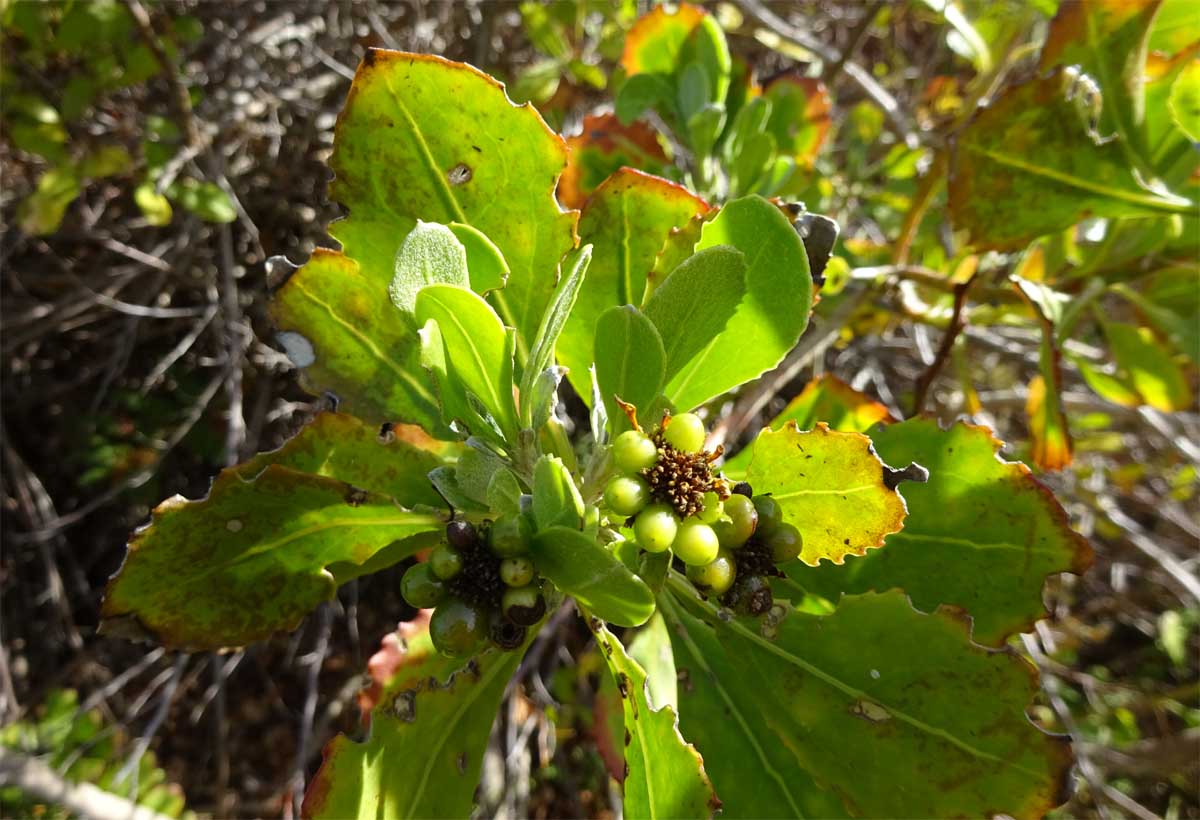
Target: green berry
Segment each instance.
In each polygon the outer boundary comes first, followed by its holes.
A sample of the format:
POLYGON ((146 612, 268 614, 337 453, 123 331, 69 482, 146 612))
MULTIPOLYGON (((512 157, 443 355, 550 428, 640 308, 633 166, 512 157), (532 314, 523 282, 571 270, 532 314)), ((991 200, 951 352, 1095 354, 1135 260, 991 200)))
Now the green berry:
POLYGON ((618 515, 629 516, 637 514, 650 501, 650 489, 647 483, 639 477, 617 476, 610 481, 606 487, 604 495, 605 504, 618 515))
POLYGON ((436 649, 444 655, 452 657, 463 657, 475 653, 488 635, 488 620, 482 612, 460 599, 453 598, 446 601, 435 609, 429 625, 430 636, 436 649))
POLYGON ((525 519, 516 513, 502 516, 491 525, 489 540, 491 550, 500 557, 514 557, 528 553, 529 539, 525 519))
POLYGON ((505 585, 512 587, 522 587, 528 584, 533 580, 534 572, 534 566, 529 559, 522 557, 510 557, 503 560, 500 566, 500 576, 505 585))
POLYGON ((772 553, 772 560, 777 564, 793 560, 799 556, 803 546, 802 535, 795 526, 788 524, 783 524, 767 538, 766 542, 772 553))
POLYGON ((412 606, 419 609, 438 606, 445 597, 446 591, 444 583, 434 575, 428 563, 419 563, 409 568, 405 573, 401 582, 401 592, 404 599, 412 606))
POLYGON ((672 547, 674 553, 687 565, 705 565, 715 560, 719 551, 718 537, 711 527, 694 518, 689 518, 679 526, 672 547))
POLYGON ((689 565, 686 571, 687 577, 699 588, 706 593, 714 595, 722 595, 733 585, 736 575, 736 567, 732 556, 722 550, 714 560, 707 564, 701 565, 689 565))
POLYGON ((721 546, 732 549, 737 549, 744 545, 755 532, 758 520, 757 512, 750 498, 742 495, 732 495, 723 502, 724 517, 713 526, 717 533, 721 546))
POLYGON ((706 432, 703 423, 699 417, 691 413, 683 413, 672 417, 663 431, 663 437, 666 443, 677 450, 687 453, 696 453, 702 450, 706 437, 706 432))
POLYGON ((633 474, 653 466, 657 459, 657 448, 652 439, 637 430, 629 430, 618 436, 613 443, 612 455, 617 468, 626 473, 633 474))
POLYGON ((449 544, 444 542, 435 547, 431 552, 428 563, 433 575, 442 580, 450 580, 461 572, 463 565, 463 559, 461 553, 449 544))
POLYGON ((761 495, 753 498, 752 502, 758 517, 758 523, 755 531, 760 537, 769 538, 783 525, 783 512, 778 502, 768 495, 761 495))
POLYGON ((675 540, 679 524, 670 506, 659 502, 648 506, 639 513, 634 523, 634 534, 639 545, 648 552, 657 553, 667 550, 675 540))
POLYGON ((710 525, 713 524, 721 518, 723 514, 723 505, 718 493, 710 491, 704 494, 703 499, 704 508, 697 516, 702 522, 710 525))
POLYGON ((546 601, 535 585, 529 585, 521 587, 514 587, 506 590, 502 598, 502 612, 509 620, 518 625, 527 627, 536 624, 546 613, 546 601))

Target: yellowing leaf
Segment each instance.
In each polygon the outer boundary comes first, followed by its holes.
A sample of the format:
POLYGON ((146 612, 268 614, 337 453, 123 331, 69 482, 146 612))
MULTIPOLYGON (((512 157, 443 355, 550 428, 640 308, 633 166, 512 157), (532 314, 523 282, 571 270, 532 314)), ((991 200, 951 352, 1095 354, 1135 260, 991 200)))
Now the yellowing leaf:
POLYGON ((1164 412, 1173 412, 1188 409, 1194 400, 1182 369, 1173 359, 1170 353, 1156 341, 1149 330, 1122 323, 1106 323, 1104 330, 1114 357, 1119 365, 1129 374, 1129 381, 1148 405, 1164 412))

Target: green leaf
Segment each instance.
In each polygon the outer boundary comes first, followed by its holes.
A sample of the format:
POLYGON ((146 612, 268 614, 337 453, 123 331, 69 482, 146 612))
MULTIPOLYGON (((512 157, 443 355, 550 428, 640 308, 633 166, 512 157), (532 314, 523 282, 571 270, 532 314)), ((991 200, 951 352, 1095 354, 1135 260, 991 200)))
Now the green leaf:
MULTIPOLYGON (((724 327, 708 334, 705 347, 682 367, 673 368, 668 354, 668 384, 664 394, 680 409, 690 409, 757 377, 777 365, 795 345, 808 323, 812 294, 812 283, 803 242, 779 207, 758 196, 750 196, 727 203, 713 219, 703 225, 697 256, 716 246, 730 246, 743 253, 745 262, 745 294, 724 327)), ((727 299, 725 293, 707 293, 702 296, 713 303, 727 299)), ((646 307, 647 314, 655 318, 650 309, 654 299, 670 285, 672 274, 646 307)), ((665 344, 671 346, 671 333, 659 325, 665 344)))
POLYGON ((496 420, 509 441, 516 441, 517 422, 513 396, 513 361, 506 331, 499 317, 483 298, 467 289, 451 285, 435 284, 424 287, 417 295, 415 313, 418 323, 423 325, 432 319, 437 322, 445 346, 447 366, 452 377, 477 397, 496 420))
POLYGON ((957 227, 968 229, 972 243, 981 248, 1014 249, 1039 236, 1066 229, 1086 215, 1105 217, 1139 216, 1190 212, 1193 203, 1171 194, 1151 191, 1138 183, 1124 149, 1115 141, 1098 143, 1090 132, 1080 104, 1088 95, 1076 73, 1062 69, 1011 88, 978 114, 959 135, 951 156, 949 196, 950 214, 957 227))
POLYGON ((779 151, 803 166, 811 167, 831 127, 830 109, 831 103, 827 90, 820 80, 803 76, 796 72, 790 72, 774 79, 764 89, 764 96, 771 102, 770 111, 765 127, 773 136, 779 151))
POLYGON ((554 197, 554 186, 566 162, 565 144, 547 127, 533 108, 512 106, 498 81, 467 65, 432 56, 371 49, 361 63, 337 127, 330 164, 335 174, 330 197, 350 209, 350 216, 331 225, 330 231, 343 245, 343 253, 358 261, 368 275, 390 275, 398 238, 410 232, 417 218, 446 224, 457 223, 474 226, 496 244, 512 271, 505 288, 489 297, 506 323, 519 331, 518 347, 522 361, 551 295, 560 258, 574 245, 575 214, 562 211, 554 197))
POLYGON ((1106 400, 1118 405, 1128 407, 1137 407, 1142 403, 1141 396, 1124 379, 1103 370, 1080 357, 1070 357, 1071 362, 1079 371, 1087 385, 1098 395, 1106 400))
POLYGON ((538 570, 562 591, 574 597, 593 614, 606 621, 621 626, 636 626, 646 622, 653 613, 655 606, 653 594, 644 582, 611 553, 592 538, 577 530, 555 525, 540 532, 534 537, 531 551, 538 570))
POLYGON ((1182 368, 1174 361, 1170 353, 1157 342, 1150 331, 1132 325, 1119 323, 1105 323, 1103 327, 1114 357, 1121 368, 1128 372, 1130 382, 1140 395, 1145 403, 1164 412, 1183 411, 1191 406, 1192 395, 1182 368))
POLYGON ((535 381, 542 376, 544 370, 553 363, 556 345, 575 303, 586 276, 592 256, 592 245, 584 245, 574 256, 568 273, 560 283, 538 329, 522 381, 520 391, 523 423, 528 427, 531 423, 535 381))
MULTIPOLYGON (((712 339, 722 332, 738 308, 743 296, 747 260, 740 250, 726 246, 716 246, 697 252, 681 263, 650 296, 643 307, 645 315, 654 323, 664 343, 666 358, 665 377, 669 380, 698 357, 706 353, 712 339)), ((686 407, 668 390, 668 398, 681 408, 686 407)))
POLYGON ((557 349, 558 361, 568 368, 577 393, 590 399, 584 380, 590 363, 602 361, 592 357, 600 317, 613 306, 641 304, 646 288, 646 279, 664 242, 673 230, 688 223, 693 217, 708 210, 707 204, 679 185, 623 167, 603 182, 588 199, 580 217, 579 230, 581 242, 591 243, 594 249, 588 275, 561 336, 557 349))
POLYGON ((363 564, 390 543, 443 527, 444 515, 407 510, 388 497, 366 491, 339 480, 300 472, 273 464, 249 482, 234 467, 219 474, 207 498, 193 502, 176 495, 156 507, 151 524, 133 535, 124 564, 108 585, 101 613, 112 627, 137 627, 167 646, 203 650, 243 645, 267 638, 276 631, 294 629, 308 612, 335 595, 337 583, 328 566, 339 563, 363 564))
POLYGON ((628 126, 636 120, 647 110, 657 108, 662 104, 669 103, 672 99, 672 86, 669 78, 655 74, 638 74, 628 78, 621 86, 614 101, 615 114, 621 124, 628 126))
POLYGON ((646 691, 651 708, 660 709, 668 705, 678 712, 677 675, 669 631, 661 613, 657 612, 650 620, 636 631, 628 646, 628 655, 645 670, 647 676, 646 691))
POLYGON ((681 121, 686 123, 707 104, 713 101, 709 99, 710 89, 710 81, 704 67, 696 61, 685 66, 680 76, 676 98, 676 103, 681 121))
POLYGON ((646 73, 674 77, 682 63, 681 56, 684 52, 689 38, 705 18, 709 16, 702 8, 685 3, 671 11, 660 5, 639 19, 627 33, 621 63, 629 77, 646 73))
POLYGON ((371 714, 370 737, 360 744, 341 734, 325 748, 323 764, 306 791, 302 813, 305 817, 337 819, 363 817, 391 820, 454 817, 467 817, 471 814, 487 741, 507 684, 524 653, 490 651, 467 662, 448 658, 434 651, 426 630, 421 634, 405 638, 406 647, 398 673, 387 684, 371 714))
POLYGON ((654 711, 648 699, 647 675, 642 667, 627 654, 623 645, 601 624, 592 624, 597 643, 603 651, 621 697, 625 730, 624 812, 630 818, 685 818, 709 816, 720 806, 698 753, 679 733, 675 707, 668 705, 654 711))
POLYGON ((371 272, 340 252, 317 248, 307 264, 300 268, 277 290, 270 306, 271 316, 279 331, 279 340, 296 366, 301 369, 301 384, 315 394, 330 389, 338 398, 341 409, 366 420, 377 422, 402 420, 422 425, 429 432, 443 431, 437 398, 420 366, 418 338, 399 317, 386 292, 392 275, 391 267, 377 267, 371 272))
POLYGON ((414 313, 418 291, 427 285, 438 283, 470 288, 466 250, 453 231, 444 225, 417 220, 416 226, 408 233, 395 257, 394 275, 388 291, 392 303, 404 313, 410 315, 414 313))
MULTIPOLYGON (((755 621, 715 619, 715 630, 682 611, 681 604, 671 604, 679 666, 688 668, 689 685, 680 685, 681 725, 686 738, 697 722, 731 721, 728 712, 703 713, 703 706, 724 700, 737 717, 753 721, 759 755, 736 758, 751 784, 732 783, 733 762, 721 760, 728 754, 744 755, 745 743, 730 748, 695 740, 730 816, 829 816, 804 804, 826 795, 813 795, 808 779, 840 796, 850 815, 884 817, 1010 816, 1016 818, 1039 818, 1061 801, 1072 761, 1067 740, 1042 733, 1024 714, 1038 691, 1036 671, 1025 660, 1011 653, 993 651, 971 644, 967 622, 948 612, 917 614, 901 592, 893 592, 845 597, 832 615, 820 616, 792 611, 763 638, 755 621), (792 796, 789 807, 758 801, 746 786, 760 786, 792 796), (750 773, 761 764, 774 781, 750 773)), ((717 729, 707 729, 708 738, 722 738, 717 729)))
POLYGON ((504 287, 511 271, 499 248, 484 234, 472 226, 459 223, 450 223, 447 227, 451 230, 465 249, 471 289, 480 294, 484 294, 504 287))
POLYGON ((1186 65, 1172 84, 1168 104, 1174 123, 1194 142, 1200 142, 1200 61, 1193 60, 1186 65))
MULTIPOLYGON (((826 373, 812 380, 767 426, 772 430, 779 430, 789 422, 794 422, 799 430, 811 430, 820 422, 824 422, 834 431, 865 433, 877 424, 896 421, 885 406, 846 384, 832 374, 826 373)), ((723 464, 724 473, 742 473, 750 462, 752 448, 747 446, 723 464)))
POLYGON ((902 531, 887 535, 885 547, 836 567, 807 568, 788 566, 788 575, 806 589, 835 601, 839 594, 903 588, 918 609, 929 612, 944 604, 960 608, 974 618, 974 641, 999 647, 1009 635, 1028 630, 1035 621, 1046 616, 1041 593, 1046 576, 1061 572, 1082 572, 1091 562, 1091 550, 1086 540, 1070 529, 1066 513, 1023 464, 1000 460, 997 453, 1002 445, 984 428, 959 423, 944 432, 933 419, 915 419, 878 429, 871 435, 878 454, 891 464, 919 463, 930 471, 927 484, 906 483, 902 490, 909 511, 902 531))
MULTIPOLYGON (((464 429, 482 436, 490 435, 490 429, 479 417, 467 399, 464 387, 458 379, 452 375, 447 364, 445 344, 437 321, 431 319, 417 332, 420 343, 419 365, 431 374, 436 385, 437 401, 441 409, 441 418, 449 428, 462 433, 464 429)), ((502 443, 497 439, 496 444, 502 443)))
POLYGON ((494 473, 487 487, 486 496, 488 509, 501 514, 518 514, 520 510, 520 498, 523 494, 522 489, 518 480, 510 469, 502 469, 494 473))
POLYGON ((174 182, 167 189, 166 194, 183 207, 205 221, 218 224, 231 223, 237 219, 237 211, 229 196, 220 186, 210 182, 202 182, 189 178, 174 182))
POLYGON ((585 506, 569 470, 557 456, 543 455, 534 466, 532 493, 533 499, 533 518, 538 530, 554 527, 565 527, 577 530, 582 526, 585 506))
POLYGON ((820 422, 813 431, 802 432, 791 422, 778 431, 764 430, 755 441, 746 479, 758 494, 771 494, 782 508, 785 521, 799 528, 804 540, 800 560, 813 567, 823 558, 841 565, 847 555, 861 555, 884 544, 884 537, 901 529, 905 521, 905 502, 884 480, 891 473, 872 448, 870 439, 861 434, 836 432, 820 422))
POLYGON ((21 230, 32 235, 45 235, 54 232, 60 225, 67 209, 82 191, 82 182, 73 166, 66 165, 49 169, 39 180, 36 190, 22 202, 18 210, 18 219, 21 230))
POLYGON ((646 412, 658 396, 665 380, 665 352, 662 340, 655 326, 641 311, 630 305, 611 308, 600 317, 595 330, 595 375, 606 410, 610 431, 615 435, 632 426, 627 417, 616 402, 616 397, 646 412))
POLYGON ((683 75, 687 74, 692 64, 703 68, 706 85, 704 91, 707 103, 724 103, 730 85, 732 72, 732 60, 725 35, 719 23, 712 15, 704 13, 683 44, 678 60, 681 88, 683 84, 683 75))
POLYGON ((137 204, 148 224, 156 226, 163 226, 169 224, 173 215, 172 208, 169 201, 164 195, 157 192, 155 184, 148 180, 135 187, 133 195, 135 203, 137 204))

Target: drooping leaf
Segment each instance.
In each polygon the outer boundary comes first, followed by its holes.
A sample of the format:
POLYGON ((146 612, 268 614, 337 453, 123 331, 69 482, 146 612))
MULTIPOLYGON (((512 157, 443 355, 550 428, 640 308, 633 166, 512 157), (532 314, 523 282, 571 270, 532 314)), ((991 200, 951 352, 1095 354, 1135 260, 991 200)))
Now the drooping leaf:
MULTIPOLYGON (((652 297, 645 310, 658 326, 668 349, 668 384, 664 394, 680 409, 690 409, 755 378, 778 364, 797 342, 808 323, 812 294, 812 282, 804 246, 792 225, 779 208, 759 196, 750 196, 727 203, 714 218, 703 226, 696 256, 715 246, 729 246, 743 253, 745 264, 745 293, 728 321, 719 332, 706 335, 704 349, 677 367, 671 354, 672 337, 651 311, 654 299, 671 284, 674 273, 652 297)), ((703 297, 717 305, 724 294, 709 292, 703 297)))
POLYGON ((705 202, 674 183, 624 167, 604 181, 587 202, 580 219, 579 229, 581 240, 594 245, 592 261, 587 277, 559 342, 557 359, 570 370, 570 378, 581 396, 587 396, 585 380, 588 367, 593 361, 593 344, 600 315, 614 306, 641 305, 646 288, 646 280, 664 243, 671 232, 709 208, 705 202))
POLYGON ((318 248, 309 260, 276 291, 269 310, 291 359, 301 371, 301 383, 314 394, 328 389, 337 396, 341 409, 366 420, 378 422, 399 420, 419 424, 431 433, 443 430, 437 398, 420 366, 418 340, 386 295, 392 274, 390 265, 375 267, 374 276, 352 259, 338 252, 318 248))
POLYGON ((904 483, 902 490, 909 511, 902 531, 887 535, 885 547, 849 561, 842 567, 807 568, 791 565, 786 572, 804 588, 835 601, 839 594, 902 588, 920 611, 932 611, 943 604, 961 608, 974 619, 973 640, 997 647, 1011 634, 1027 630, 1035 621, 1046 616, 1041 591, 1048 574, 1083 571, 1091 563, 1091 550, 1086 540, 1070 529, 1064 510, 1023 464, 1003 461, 997 455, 1001 445, 985 428, 958 423, 944 432, 932 419, 914 419, 875 430, 871 435, 878 454, 890 464, 918 463, 930 471, 927 484, 904 483))
POLYGON ((827 91, 822 81, 792 72, 773 79, 764 89, 763 95, 771 101, 770 114, 765 127, 773 135, 778 149, 799 164, 811 167, 829 131, 831 124, 831 102, 827 91))
POLYGON ((407 651, 395 674, 376 696, 378 704, 371 713, 370 736, 360 744, 341 734, 325 748, 323 764, 307 788, 302 813, 304 817, 331 818, 373 817, 382 820, 405 820, 421 818, 466 817, 471 813, 487 740, 507 684, 523 653, 491 650, 467 662, 445 657, 434 651, 426 630, 406 638, 407 651))
POLYGON ((395 258, 395 272, 388 291, 392 302, 402 313, 413 315, 418 291, 427 285, 441 283, 466 288, 471 287, 468 271, 466 250, 453 231, 445 225, 418 220, 416 225, 405 238, 395 258))
POLYGON ((586 243, 574 256, 571 262, 570 269, 559 284, 534 337, 530 354, 520 388, 522 422, 527 425, 531 423, 535 382, 554 361, 556 346, 576 302, 592 259, 592 246, 586 243))
MULTIPOLYGON (((104 619, 122 622, 113 627, 139 627, 165 645, 200 650, 243 645, 269 637, 274 631, 294 629, 308 612, 335 595, 337 580, 328 567, 339 563, 364 564, 388 545, 444 526, 443 514, 408 510, 391 499, 338 480, 271 465, 249 482, 234 467, 220 473, 206 499, 191 502, 177 495, 156 507, 151 524, 133 535, 122 569, 109 581, 102 609, 104 619)), ((395 560, 405 557, 403 549, 390 556, 395 560)), ((412 541, 410 553, 420 545, 412 541)))
POLYGON ((627 654, 624 646, 601 624, 593 624, 593 632, 605 655, 622 702, 625 731, 624 755, 626 768, 624 783, 624 812, 631 818, 677 818, 710 816, 719 805, 699 754, 679 733, 675 708, 668 705, 654 711, 648 699, 647 676, 643 668, 627 654))
POLYGON ((1132 325, 1112 322, 1104 324, 1104 332, 1116 362, 1129 374, 1129 380, 1147 405, 1166 412, 1173 412, 1188 409, 1192 403, 1192 394, 1182 369, 1172 358, 1169 352, 1160 345, 1149 331, 1132 325))
POLYGON ((505 327, 490 305, 481 297, 470 290, 452 285, 436 284, 423 287, 416 297, 415 314, 418 324, 422 325, 431 320, 436 321, 445 346, 447 366, 464 388, 479 399, 494 418, 510 441, 514 441, 518 427, 513 395, 513 357, 505 327))
POLYGON ((539 531, 553 527, 565 527, 577 530, 582 526, 585 509, 583 500, 569 470, 557 456, 543 455, 534 466, 532 493, 532 509, 534 521, 539 531))
POLYGON ((655 326, 641 311, 630 305, 611 308, 601 315, 595 327, 595 375, 612 433, 616 434, 632 427, 628 418, 616 402, 617 397, 645 412, 656 399, 664 383, 666 356, 662 340, 655 326))
MULTIPOLYGON (((794 422, 799 430, 811 430, 819 422, 824 422, 834 431, 865 433, 878 423, 891 423, 895 421, 887 407, 863 393, 852 388, 830 373, 825 373, 809 382, 801 393, 788 404, 768 425, 771 430, 780 430, 787 422, 794 422)), ((749 464, 753 449, 746 447, 735 456, 725 461, 723 469, 727 472, 742 472, 749 464)))
POLYGON ((399 238, 409 233, 417 218, 449 224, 455 222, 474 226, 494 242, 512 270, 505 288, 489 297, 505 321, 520 332, 519 352, 523 359, 552 292, 560 259, 574 243, 575 214, 561 211, 553 195, 566 159, 565 146, 531 106, 513 107, 496 80, 470 66, 433 56, 369 49, 358 69, 347 103, 338 120, 330 164, 335 174, 330 197, 350 209, 349 216, 331 226, 331 232, 343 245, 343 253, 359 262, 367 276, 391 267, 399 238))
MULTIPOLYGON (((568 164, 559 181, 558 196, 561 202, 568 207, 583 209, 590 195, 606 180, 626 165, 651 174, 661 174, 667 167, 669 162, 653 128, 640 120, 624 126, 614 114, 589 114, 584 117, 581 134, 566 139, 569 153, 568 164)), ((581 218, 580 229, 582 241, 596 241, 583 231, 583 222, 586 218, 586 212, 581 218)))
POLYGON ((1192 205, 1187 200, 1164 192, 1153 192, 1138 183, 1123 148, 1115 141, 1099 143, 1088 130, 1087 85, 1070 70, 1059 70, 1011 88, 980 112, 958 136, 950 161, 950 214, 957 227, 968 229, 972 243, 981 248, 1009 249, 1019 247, 1031 239, 1071 227, 1085 214, 1106 217, 1138 216, 1188 212, 1192 205))
POLYGON ((647 621, 654 611, 654 597, 649 587, 608 550, 586 534, 566 527, 555 526, 538 533, 533 540, 531 551, 537 570, 565 593, 574 597, 593 614, 606 621, 621 626, 637 626, 647 621))
POLYGON ((832 614, 821 616, 792 611, 763 638, 756 623, 734 618, 711 627, 684 611, 680 603, 670 604, 679 665, 688 669, 687 682, 680 687, 681 727, 686 738, 698 723, 746 722, 755 731, 752 764, 747 766, 746 741, 726 748, 720 744, 734 733, 700 725, 695 740, 730 816, 780 816, 786 804, 766 801, 782 792, 790 801, 791 816, 830 816, 831 812, 806 805, 830 795, 815 792, 808 779, 838 795, 852 816, 902 817, 995 816, 1036 819, 1061 802, 1072 760, 1066 740, 1043 733, 1024 714, 1038 689, 1036 671, 1021 657, 972 645, 966 621, 944 610, 930 615, 918 614, 899 590, 844 598, 832 614), (733 783, 733 772, 744 773, 750 783, 733 783), (743 755, 734 762, 722 759, 729 753, 743 755), (767 778, 753 772, 760 765, 766 768, 767 778), (764 790, 761 798, 750 786, 764 790))
POLYGON ((798 528, 804 538, 800 560, 813 567, 824 558, 840 565, 848 555, 861 555, 884 544, 884 537, 901 529, 905 524, 905 501, 885 481, 889 473, 872 448, 870 439, 858 433, 836 432, 821 422, 811 431, 800 432, 793 421, 778 431, 764 430, 754 442, 752 459, 745 475, 755 494, 771 494, 783 510, 784 520, 798 528))
POLYGON ((665 377, 670 380, 683 368, 707 351, 715 337, 722 332, 736 312, 743 297, 746 268, 746 259, 742 252, 730 246, 716 246, 697 252, 679 265, 649 297, 643 307, 643 312, 654 323, 663 341, 666 357, 665 377))

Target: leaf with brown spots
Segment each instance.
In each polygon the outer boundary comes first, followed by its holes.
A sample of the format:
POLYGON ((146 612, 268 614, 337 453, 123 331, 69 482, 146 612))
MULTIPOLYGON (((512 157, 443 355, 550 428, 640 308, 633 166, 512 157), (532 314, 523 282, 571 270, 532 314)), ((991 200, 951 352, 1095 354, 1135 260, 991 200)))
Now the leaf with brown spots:
POLYGON ((945 610, 929 615, 916 612, 901 591, 845 597, 833 613, 820 616, 793 610, 774 626, 769 639, 752 619, 694 618, 705 609, 679 584, 671 584, 680 597, 664 602, 679 666, 689 668, 689 686, 679 686, 681 731, 697 744, 729 817, 813 816, 918 817, 988 817, 1039 818, 1064 800, 1072 759, 1067 740, 1045 734, 1030 722, 1025 713, 1038 690, 1037 671, 1020 656, 971 644, 968 623, 945 610), (726 743, 743 726, 742 742, 726 743), (840 798, 845 807, 829 809, 840 798))
POLYGON ((392 499, 328 477, 307 474, 273 464, 248 481, 234 468, 226 469, 216 479, 207 498, 193 502, 176 495, 156 507, 150 524, 133 535, 124 563, 108 584, 102 609, 104 619, 135 620, 167 647, 206 650, 245 645, 282 630, 293 630, 316 605, 333 598, 339 583, 353 576, 383 553, 391 564, 416 551, 423 543, 413 536, 440 531, 446 521, 442 512, 407 510, 392 499))
POLYGON ((1004 461, 997 456, 1001 445, 985 428, 959 423, 944 432, 933 419, 919 418, 881 428, 871 435, 877 452, 891 464, 919 463, 930 471, 927 484, 904 484, 901 489, 909 510, 903 530, 887 536, 885 548, 848 561, 843 567, 806 568, 793 564, 786 567, 789 576, 809 591, 836 601, 839 594, 902 588, 921 611, 932 611, 944 604, 959 608, 974 618, 974 641, 1000 647, 1009 635, 1026 630, 1045 614, 1041 591, 1046 577, 1059 572, 1082 572, 1090 565, 1092 552, 1086 540, 1070 529, 1065 511, 1024 464, 1004 461))
POLYGON ((596 624, 594 630, 597 642, 603 650, 622 702, 626 739, 624 754, 627 773, 624 779, 624 805, 626 816, 633 818, 691 818, 710 817, 720 805, 699 754, 679 733, 675 707, 668 705, 653 711, 647 695, 647 675, 641 666, 628 656, 624 647, 603 625, 596 624))
POLYGON ((778 431, 764 430, 753 444, 753 455, 746 476, 756 495, 771 494, 780 505, 786 522, 798 527, 804 540, 800 560, 813 567, 823 559, 840 565, 848 555, 861 555, 884 544, 884 537, 904 527, 906 511, 903 499, 885 483, 885 466, 872 448, 871 439, 859 433, 838 432, 819 422, 814 430, 802 433, 792 421, 778 431))
POLYGON ((396 674, 380 687, 370 721, 370 735, 365 742, 356 742, 341 734, 325 747, 323 764, 308 786, 301 812, 305 818, 338 818, 372 817, 380 819, 466 817, 471 814, 488 737, 508 682, 520 661, 523 651, 503 652, 492 649, 466 662, 437 654, 425 629, 405 637, 404 655, 396 665, 396 674))

